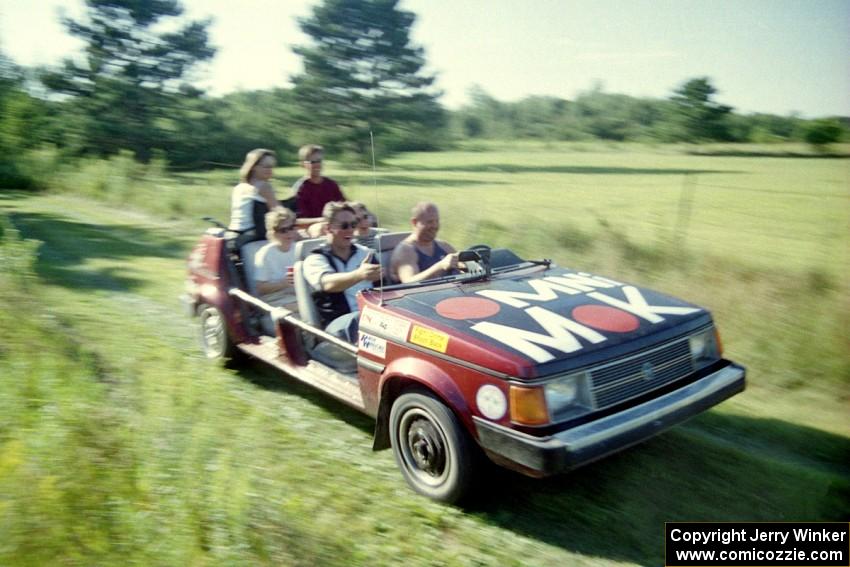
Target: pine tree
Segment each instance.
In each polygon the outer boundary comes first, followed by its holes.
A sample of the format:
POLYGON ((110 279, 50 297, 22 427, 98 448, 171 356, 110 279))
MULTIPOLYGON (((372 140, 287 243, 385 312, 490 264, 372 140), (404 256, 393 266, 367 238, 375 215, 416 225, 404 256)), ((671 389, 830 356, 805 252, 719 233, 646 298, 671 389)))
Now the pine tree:
POLYGON ((61 68, 45 73, 41 79, 48 88, 67 97, 67 111, 75 117, 83 151, 105 155, 121 149, 130 149, 141 159, 149 158, 153 149, 166 147, 175 115, 179 110, 181 97, 197 97, 202 93, 187 83, 191 71, 196 64, 213 57, 215 50, 208 45, 208 21, 192 21, 173 31, 160 31, 165 27, 179 23, 183 10, 179 0, 86 0, 87 15, 79 21, 63 17, 63 23, 70 34, 83 40, 86 44, 81 57, 65 59, 61 68))
POLYGON ((312 40, 311 44, 294 47, 294 51, 303 57, 304 72, 293 78, 296 108, 295 119, 309 138, 330 145, 334 153, 351 153, 364 157, 369 154, 370 130, 386 152, 392 145, 399 149, 408 149, 415 139, 422 141, 445 124, 444 112, 436 100, 440 93, 433 91, 434 76, 422 73, 425 63, 424 50, 410 43, 410 30, 416 15, 398 8, 398 0, 325 0, 314 8, 311 16, 299 20, 300 27, 312 40))

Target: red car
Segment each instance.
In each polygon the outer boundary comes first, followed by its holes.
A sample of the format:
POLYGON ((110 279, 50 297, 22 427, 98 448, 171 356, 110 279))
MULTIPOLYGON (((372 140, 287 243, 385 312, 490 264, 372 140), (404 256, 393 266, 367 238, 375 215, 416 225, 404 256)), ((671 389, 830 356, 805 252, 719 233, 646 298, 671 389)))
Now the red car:
MULTIPOLYGON (((304 256, 324 241, 319 239, 297 242, 295 272, 298 312, 269 306, 251 293, 251 257, 241 258, 224 228, 209 228, 190 254, 185 305, 200 321, 203 348, 210 359, 251 355, 377 419, 373 449, 391 448, 404 477, 415 490, 439 501, 453 502, 466 495, 486 459, 536 478, 566 471, 639 442, 744 390, 745 369, 722 357, 721 343, 710 313, 692 304, 626 283, 554 266, 547 260, 525 261, 508 250, 480 246, 460 253, 466 272, 414 284, 384 285, 360 293, 360 341, 354 346, 322 332, 310 292, 300 270, 304 256)), ((385 265, 394 246, 409 233, 384 233, 377 240, 378 257, 385 265)))

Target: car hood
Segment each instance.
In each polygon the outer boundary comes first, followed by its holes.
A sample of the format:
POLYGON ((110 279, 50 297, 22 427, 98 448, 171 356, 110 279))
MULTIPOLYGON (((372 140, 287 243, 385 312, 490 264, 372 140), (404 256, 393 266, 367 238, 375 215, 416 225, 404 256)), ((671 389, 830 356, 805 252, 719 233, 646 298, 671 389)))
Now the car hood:
MULTIPOLYGON (((488 368, 505 368, 500 355, 523 360, 532 371, 520 372, 526 376, 547 375, 627 353, 711 323, 710 315, 702 308, 651 290, 583 272, 562 268, 552 268, 520 276, 503 274, 478 282, 464 282, 411 290, 386 302, 384 308, 407 318, 420 321, 434 332, 447 335, 446 339, 438 341, 443 353, 488 368), (449 340, 455 342, 455 348, 450 348, 449 340)), ((426 330, 418 332, 425 337, 431 336, 426 330)), ((417 343, 412 332, 409 342, 417 343)), ((429 341, 418 343, 428 348, 429 341)))

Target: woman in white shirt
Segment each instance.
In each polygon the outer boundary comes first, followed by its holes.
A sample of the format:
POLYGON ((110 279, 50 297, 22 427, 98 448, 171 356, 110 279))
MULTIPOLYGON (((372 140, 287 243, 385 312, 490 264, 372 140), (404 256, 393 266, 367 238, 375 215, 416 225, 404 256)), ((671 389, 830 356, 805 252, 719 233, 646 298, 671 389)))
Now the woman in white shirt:
POLYGON ((279 205, 273 188, 270 182, 276 162, 275 153, 271 150, 259 148, 249 151, 240 170, 240 183, 233 188, 231 202, 231 218, 229 226, 231 230, 242 232, 245 236, 239 237, 240 245, 255 240, 263 239, 264 220, 265 214, 279 205))
POLYGON ((254 269, 257 293, 263 301, 274 306, 287 307, 293 309, 296 302, 293 280, 292 267, 294 263, 294 242, 297 238, 297 232, 295 228, 295 215, 291 210, 278 206, 265 216, 268 243, 257 252, 254 259, 255 264, 254 269))

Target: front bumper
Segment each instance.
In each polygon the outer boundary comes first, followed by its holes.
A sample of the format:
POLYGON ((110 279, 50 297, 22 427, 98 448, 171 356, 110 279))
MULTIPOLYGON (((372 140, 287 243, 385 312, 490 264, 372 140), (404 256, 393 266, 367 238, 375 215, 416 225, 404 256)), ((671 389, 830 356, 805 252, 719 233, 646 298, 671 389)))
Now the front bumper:
POLYGON ((545 437, 536 437, 474 417, 479 442, 485 451, 503 461, 516 464, 520 470, 533 473, 537 476, 545 476, 573 469, 647 439, 676 424, 711 407, 745 389, 745 369, 730 362, 727 366, 679 389, 618 413, 545 437))

